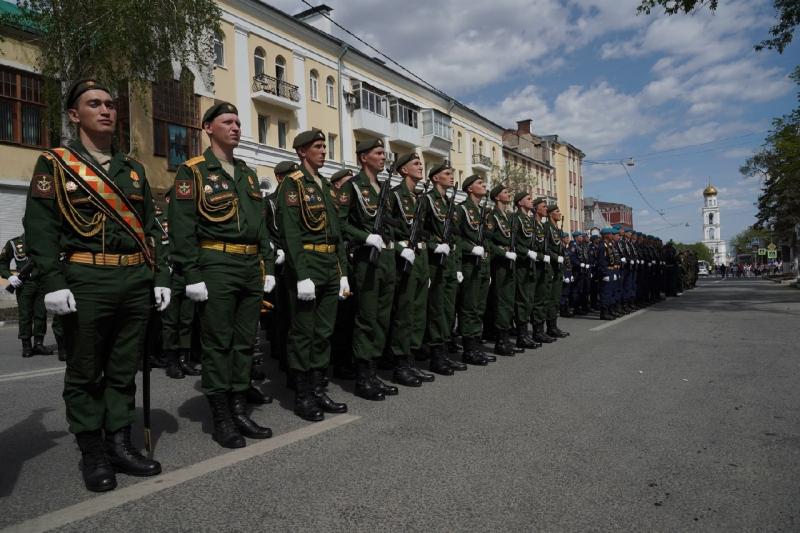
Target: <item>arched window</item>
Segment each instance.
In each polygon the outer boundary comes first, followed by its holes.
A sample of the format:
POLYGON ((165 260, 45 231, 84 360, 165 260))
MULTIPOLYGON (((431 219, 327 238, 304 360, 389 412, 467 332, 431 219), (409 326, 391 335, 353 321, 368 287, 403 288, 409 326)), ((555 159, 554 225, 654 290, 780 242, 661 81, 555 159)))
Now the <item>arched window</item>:
POLYGON ((310 72, 309 86, 310 98, 315 101, 319 101, 318 88, 318 78, 319 76, 317 71, 312 69, 310 72))
POLYGON ((255 76, 260 76, 265 74, 266 54, 263 48, 257 47, 254 53, 254 72, 255 76))
POLYGON ((713 213, 709 213, 708 218, 708 223, 710 224, 714 224, 714 215, 713 213))
POLYGON ((286 62, 283 57, 279 55, 280 56, 276 56, 275 63, 275 75, 276 79, 280 81, 284 81, 286 73, 286 62))
POLYGON ((715 240, 715 235, 714 230, 713 228, 709 228, 708 231, 708 240, 715 240))
POLYGON ((477 143, 476 138, 473 137, 471 142, 472 146, 472 152, 473 156, 478 153, 477 150, 477 143))
POLYGON ((224 67, 225 63, 224 52, 224 34, 220 31, 215 33, 213 40, 214 61, 214 65, 224 67))
POLYGON ((335 82, 333 77, 329 76, 326 80, 326 102, 328 106, 335 107, 335 82))
POLYGON ((463 141, 462 137, 462 133, 459 131, 457 134, 457 149, 458 153, 461 153, 463 148, 462 145, 462 141, 463 141))
POLYGON ((483 143, 481 140, 478 144, 478 153, 481 155, 483 155, 483 143))
POLYGON ((492 154, 491 158, 493 163, 497 162, 496 161, 496 147, 493 146, 492 149, 492 154))

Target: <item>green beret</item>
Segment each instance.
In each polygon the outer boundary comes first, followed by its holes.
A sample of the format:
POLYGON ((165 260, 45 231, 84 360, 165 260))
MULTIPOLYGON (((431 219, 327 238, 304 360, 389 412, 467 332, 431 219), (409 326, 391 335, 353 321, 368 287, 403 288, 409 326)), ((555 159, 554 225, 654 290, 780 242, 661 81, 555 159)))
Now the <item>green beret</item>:
POLYGON ((221 102, 216 104, 211 107, 204 113, 201 124, 212 122, 217 116, 228 113, 232 113, 238 115, 238 111, 236 107, 232 104, 227 102, 221 102))
POLYGON ((437 165, 430 169, 428 176, 430 178, 443 171, 452 168, 449 163, 446 159, 444 162, 437 165))
POLYGON ((293 142, 292 147, 296 149, 297 148, 303 147, 319 140, 325 140, 325 134, 320 130, 315 128, 300 133, 295 137, 293 142))
POLYGON ((295 162, 291 161, 281 161, 276 165, 274 169, 274 173, 276 176, 280 175, 282 176, 288 174, 288 173, 299 169, 299 165, 295 162))
POLYGON ((531 194, 525 191, 518 191, 514 196, 514 205, 517 205, 521 200, 530 195, 531 194))
POLYGON ((404 166, 413 160, 419 160, 420 158, 418 154, 414 152, 402 155, 397 159, 395 165, 395 171, 397 171, 404 166))
POLYGON ((383 139, 378 138, 369 138, 358 142, 356 148, 356 153, 359 154, 370 151, 375 148, 384 147, 383 139))
POLYGON ((547 213, 549 214, 556 210, 560 209, 559 208, 557 204, 551 204, 547 206, 547 213))
POLYGON ((481 176, 477 175, 471 175, 464 180, 462 184, 462 191, 467 192, 468 192, 469 185, 470 186, 476 181, 480 179, 484 179, 481 176))
POLYGON ((342 169, 333 174, 329 179, 330 183, 335 183, 340 180, 346 177, 352 176, 353 172, 349 169, 342 169))
POLYGON ((532 204, 534 207, 542 203, 546 203, 547 199, 544 197, 540 197, 542 196, 534 198, 532 204))
POLYGON ((561 238, 567 238, 571 235, 565 231, 562 230, 561 233, 561 238))
POLYGON ((110 94, 110 92, 107 88, 100 84, 96 80, 90 79, 83 79, 74 82, 68 90, 66 100, 66 108, 72 108, 74 104, 79 98, 81 95, 89 90, 102 90, 110 94))
POLYGON ((490 191, 490 199, 494 201, 499 194, 508 187, 506 185, 502 183, 501 183, 497 185, 490 191))

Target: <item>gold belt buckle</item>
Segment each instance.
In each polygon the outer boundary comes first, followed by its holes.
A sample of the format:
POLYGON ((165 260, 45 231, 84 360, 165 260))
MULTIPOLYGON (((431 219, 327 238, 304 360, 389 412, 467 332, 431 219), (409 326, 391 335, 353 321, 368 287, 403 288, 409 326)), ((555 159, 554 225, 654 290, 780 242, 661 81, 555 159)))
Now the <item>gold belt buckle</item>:
POLYGON ((127 266, 129 263, 129 257, 126 255, 122 255, 121 257, 120 255, 119 264, 122 266, 127 266))

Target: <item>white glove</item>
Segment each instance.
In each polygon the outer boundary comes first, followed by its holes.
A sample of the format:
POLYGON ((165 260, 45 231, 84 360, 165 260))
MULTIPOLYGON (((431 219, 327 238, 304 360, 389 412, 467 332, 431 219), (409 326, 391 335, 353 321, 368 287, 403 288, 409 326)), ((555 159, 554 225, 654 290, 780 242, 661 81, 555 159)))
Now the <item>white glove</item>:
POLYGON ((550 263, 550 256, 546 254, 542 256, 545 263, 550 263))
POLYGON ((622 263, 627 263, 627 259, 624 257, 621 258, 622 263))
POLYGON ((275 263, 276 265, 280 265, 284 263, 285 261, 285 252, 281 249, 277 249, 276 252, 276 256, 275 263))
POLYGON ((430 288, 432 283, 431 279, 429 278, 428 284, 428 288, 430 288))
POLYGON ((538 253, 535 251, 530 252, 533 254, 532 257, 535 261, 538 257, 538 253))
POLYGON ((602 279, 602 281, 607 282, 611 281, 609 276, 604 276, 602 279))
POLYGON ((613 281, 616 281, 618 278, 616 274, 614 274, 613 277, 613 281))
POLYGON ((338 296, 340 300, 342 300, 349 296, 350 290, 349 283, 347 278, 348 277, 344 276, 340 278, 340 287, 338 296))
POLYGON ((415 260, 416 256, 414 252, 411 248, 404 248, 401 252, 400 256, 411 264, 413 264, 415 260))
POLYGON ((459 271, 456 274, 457 280, 460 285, 463 282, 464 278, 463 273, 459 271))
POLYGON ((584 263, 580 263, 580 268, 586 268, 586 264, 584 263))
POLYGON ((309 277, 305 279, 297 282, 297 296, 299 300, 306 301, 310 301, 315 299, 315 286, 313 282, 309 277))
POLYGON ((164 287, 158 287, 154 287, 155 300, 157 309, 160 312, 164 311, 168 306, 171 300, 171 289, 164 287))
POLYGON ((560 264, 564 263, 564 257, 559 255, 557 259, 559 264, 560 264))
POLYGON ((576 281, 575 280, 574 276, 570 276, 570 281, 572 282, 576 281))
POLYGON ((528 255, 526 256, 532 260, 535 260, 536 258, 536 252, 532 251, 528 251, 526 255, 528 255))
POLYGON ((569 277, 564 277, 563 281, 565 282, 563 283, 569 284, 570 282, 571 281, 569 277))
POLYGON ((385 247, 383 239, 380 235, 376 234, 369 234, 365 240, 366 244, 375 248, 379 250, 383 249, 385 247))
POLYGON ((484 247, 480 246, 474 246, 471 251, 470 253, 475 256, 479 257, 483 256, 485 252, 484 247))
POLYGON ((13 275, 8 278, 9 283, 15 288, 19 288, 23 283, 23 282, 17 275, 13 275))
POLYGON ((437 245, 437 246, 434 251, 434 253, 439 254, 449 255, 450 251, 450 247, 448 244, 444 243, 437 245))
POLYGON ((186 286, 185 289, 186 296, 191 300, 195 302, 202 302, 208 300, 208 291, 205 282, 198 282, 200 283, 191 284, 186 286))
POLYGON ((514 252, 509 251, 505 252, 505 257, 511 261, 516 261, 517 257, 517 254, 514 252))
POLYGON ((268 293, 270 293, 274 288, 276 284, 276 279, 274 275, 268 275, 270 274, 266 275, 264 285, 263 292, 268 293))
POLYGON ((63 289, 45 294, 44 299, 45 306, 47 310, 57 315, 65 315, 77 311, 75 299, 73 293, 68 289, 63 289))

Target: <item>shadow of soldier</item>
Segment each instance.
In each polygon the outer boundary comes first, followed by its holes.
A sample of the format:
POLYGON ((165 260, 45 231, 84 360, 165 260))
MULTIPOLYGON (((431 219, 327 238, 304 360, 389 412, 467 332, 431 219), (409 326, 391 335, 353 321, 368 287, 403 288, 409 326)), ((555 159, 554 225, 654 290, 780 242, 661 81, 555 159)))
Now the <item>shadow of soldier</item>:
MULTIPOLYGON (((178 421, 173 415, 162 409, 151 409, 151 432, 152 444, 154 451, 157 447, 158 441, 163 433, 175 434, 179 429, 178 421)), ((137 407, 136 423, 132 425, 132 439, 135 446, 142 450, 142 453, 151 458, 153 457, 153 453, 148 454, 144 449, 144 444, 143 415, 141 407, 137 407)))
POLYGON ((12 426, 0 433, 0 456, 3 462, 2 473, 0 477, 0 497, 5 497, 11 494, 16 483, 23 465, 30 460, 58 445, 57 439, 68 435, 68 431, 48 431, 45 427, 43 421, 44 414, 55 409, 49 408, 42 408, 34 411, 24 420, 12 426))

